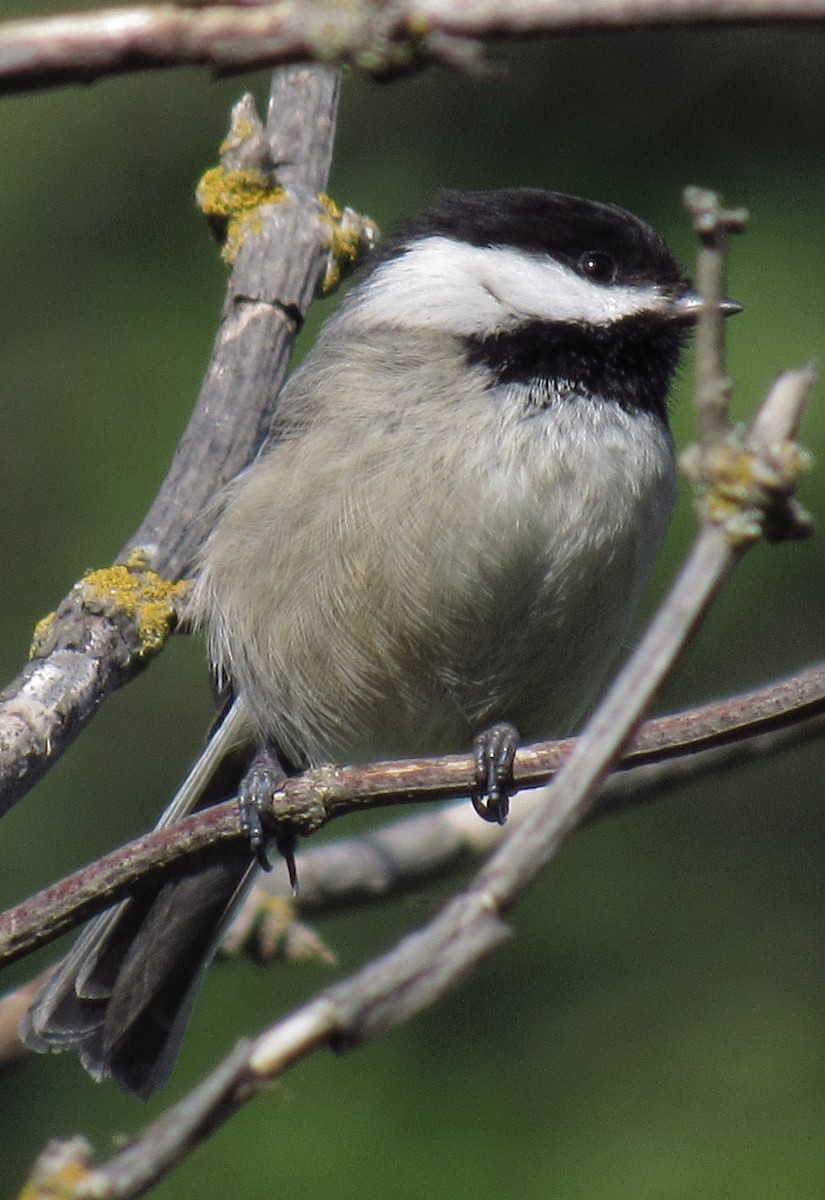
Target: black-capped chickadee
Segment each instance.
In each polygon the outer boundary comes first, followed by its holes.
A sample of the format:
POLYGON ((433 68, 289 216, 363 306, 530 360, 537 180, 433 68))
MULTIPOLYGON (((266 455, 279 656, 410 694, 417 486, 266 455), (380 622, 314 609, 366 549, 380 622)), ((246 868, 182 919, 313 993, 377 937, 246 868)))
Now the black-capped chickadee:
MULTIPOLYGON (((617 655, 668 524, 675 496, 674 451, 667 418, 668 388, 701 303, 667 246, 649 226, 619 207, 539 190, 517 189, 488 192, 446 192, 376 253, 283 391, 272 436, 255 463, 228 487, 201 562, 193 602, 216 672, 231 685, 235 703, 162 821, 231 794, 256 748, 265 755, 253 789, 275 772, 313 765, 467 750, 482 730, 515 727, 528 739, 569 733, 596 695, 617 655)), ((37 1050, 77 1046, 88 1071, 148 1096, 168 1075, 220 922, 249 872, 249 855, 239 849, 94 921, 37 999, 26 1019, 23 1039, 37 1050)))

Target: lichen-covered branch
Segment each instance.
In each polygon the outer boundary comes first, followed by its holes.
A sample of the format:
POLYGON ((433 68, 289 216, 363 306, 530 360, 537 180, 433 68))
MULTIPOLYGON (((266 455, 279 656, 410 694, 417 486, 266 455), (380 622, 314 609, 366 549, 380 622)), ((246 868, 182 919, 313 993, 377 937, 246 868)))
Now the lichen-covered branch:
POLYGON ((330 67, 291 67, 274 75, 267 123, 262 126, 248 97, 234 111, 232 129, 223 149, 222 169, 255 171, 270 189, 236 217, 236 255, 211 360, 193 413, 166 478, 144 521, 120 554, 120 566, 88 575, 38 628, 33 659, 0 695, 0 816, 41 777, 89 721, 106 695, 141 671, 175 623, 182 591, 175 581, 186 575, 206 528, 206 512, 222 484, 249 462, 267 431, 297 332, 316 289, 342 269, 372 231, 347 211, 335 218, 323 193, 328 178, 338 98, 338 76, 330 67))
POLYGON ((147 568, 144 556, 134 552, 120 565, 89 573, 77 583, 55 612, 44 617, 35 628, 30 661, 10 686, 0 692, 0 814, 7 810, 45 771, 94 714, 102 698, 146 666, 163 645, 177 618, 177 607, 186 590, 185 585, 168 582, 147 568))

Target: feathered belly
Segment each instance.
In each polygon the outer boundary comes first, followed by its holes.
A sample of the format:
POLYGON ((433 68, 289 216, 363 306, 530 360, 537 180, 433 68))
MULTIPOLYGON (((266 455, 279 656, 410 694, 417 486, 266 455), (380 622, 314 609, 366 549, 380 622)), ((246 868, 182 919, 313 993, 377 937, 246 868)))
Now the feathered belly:
POLYGON ((393 471, 387 469, 385 437, 362 439, 359 463, 327 472, 320 490, 300 455, 275 453, 248 472, 210 549, 198 591, 215 661, 233 680, 260 737, 280 746, 295 764, 355 761, 468 749, 474 735, 494 721, 511 721, 527 739, 569 732, 612 667, 669 519, 673 490, 668 434, 651 423, 648 438, 617 425, 626 415, 596 412, 605 429, 591 429, 586 439, 565 433, 565 457, 558 446, 559 415, 536 427, 524 421, 509 430, 488 429, 484 438, 437 441, 430 430, 429 459, 415 439, 406 458, 396 446, 393 471), (273 492, 280 498, 276 520, 269 509, 273 492))

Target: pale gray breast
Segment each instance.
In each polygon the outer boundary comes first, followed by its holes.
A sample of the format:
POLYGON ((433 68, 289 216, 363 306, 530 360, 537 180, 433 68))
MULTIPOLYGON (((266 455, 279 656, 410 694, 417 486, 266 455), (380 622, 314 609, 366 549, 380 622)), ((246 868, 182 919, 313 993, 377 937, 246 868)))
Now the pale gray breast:
POLYGON ((466 748, 475 733, 493 720, 510 719, 529 737, 564 732, 589 700, 610 664, 663 533, 672 503, 672 458, 668 434, 657 421, 630 417, 615 406, 596 407, 583 416, 569 405, 526 418, 518 396, 481 388, 462 368, 450 339, 406 342, 404 372, 392 374, 399 350, 376 337, 366 348, 367 364, 348 354, 343 380, 332 357, 319 372, 304 368, 285 397, 284 421, 297 431, 234 484, 227 510, 207 548, 198 595, 214 657, 242 692, 259 733, 282 744, 295 760, 342 761, 466 748), (373 391, 379 363, 387 365, 387 388, 373 391), (347 405, 339 404, 341 386, 347 388, 347 405))

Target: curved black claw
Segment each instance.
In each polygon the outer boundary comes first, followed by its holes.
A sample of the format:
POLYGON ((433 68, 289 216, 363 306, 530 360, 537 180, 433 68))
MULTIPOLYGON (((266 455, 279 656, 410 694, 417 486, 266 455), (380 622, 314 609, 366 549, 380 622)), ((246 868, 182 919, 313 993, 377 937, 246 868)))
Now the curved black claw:
POLYGON ((275 836, 276 846, 285 863, 293 896, 297 896, 299 889, 297 870, 295 860, 295 852, 297 845, 297 838, 292 834, 275 836))
POLYGON ((518 731, 510 723, 498 723, 476 737, 473 747, 475 762, 475 775, 476 785, 471 797, 476 812, 485 820, 504 825, 508 818, 510 794, 515 790, 513 774, 513 764, 519 741, 518 731))

